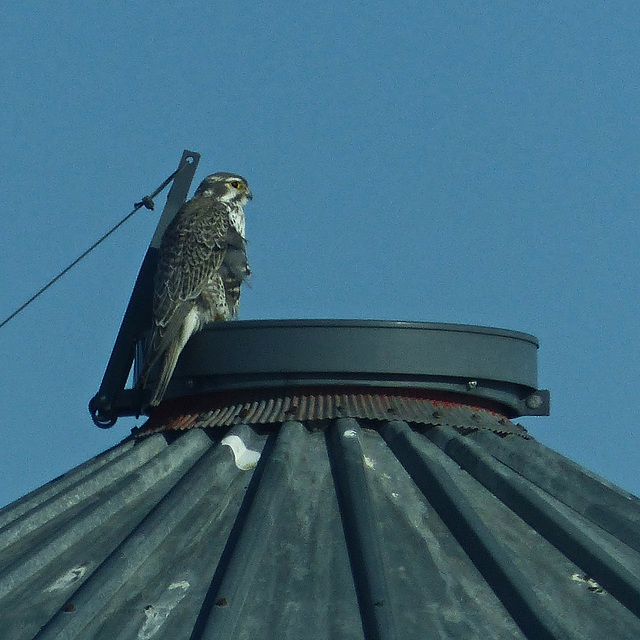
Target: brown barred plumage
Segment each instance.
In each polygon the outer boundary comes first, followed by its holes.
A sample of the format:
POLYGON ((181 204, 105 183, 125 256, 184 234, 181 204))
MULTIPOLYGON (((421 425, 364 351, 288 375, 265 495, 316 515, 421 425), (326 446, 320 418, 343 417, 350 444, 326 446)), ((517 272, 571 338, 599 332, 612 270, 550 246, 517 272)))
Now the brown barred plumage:
POLYGON ((228 173, 216 173, 207 177, 198 188, 193 198, 183 205, 163 235, 154 285, 153 332, 138 385, 145 388, 152 367, 162 358, 160 376, 151 396, 150 405, 155 406, 162 400, 180 354, 191 335, 210 322, 229 319, 237 315, 241 285, 250 273, 247 261, 243 205, 252 197, 246 180, 240 176, 228 173))

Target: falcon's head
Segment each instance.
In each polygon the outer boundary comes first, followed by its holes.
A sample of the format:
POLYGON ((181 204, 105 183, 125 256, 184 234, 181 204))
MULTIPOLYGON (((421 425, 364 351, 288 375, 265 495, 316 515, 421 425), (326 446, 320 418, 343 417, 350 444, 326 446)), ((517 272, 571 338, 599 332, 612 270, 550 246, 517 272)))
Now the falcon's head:
POLYGON ((210 175, 205 178, 195 192, 194 197, 212 197, 220 201, 243 206, 249 200, 253 198, 246 179, 239 175, 225 172, 219 172, 210 175))

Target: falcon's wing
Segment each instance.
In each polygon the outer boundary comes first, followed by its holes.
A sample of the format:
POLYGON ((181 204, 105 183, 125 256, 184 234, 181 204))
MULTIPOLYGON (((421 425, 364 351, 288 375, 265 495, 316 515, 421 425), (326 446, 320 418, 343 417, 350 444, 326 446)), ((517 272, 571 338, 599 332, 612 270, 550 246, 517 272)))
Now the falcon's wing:
POLYGON ((207 284, 219 271, 225 255, 228 243, 229 224, 228 211, 224 204, 213 202, 208 198, 197 198, 185 203, 167 229, 162 240, 155 280, 153 309, 154 329, 151 345, 152 360, 156 360, 179 331, 184 319, 207 284))

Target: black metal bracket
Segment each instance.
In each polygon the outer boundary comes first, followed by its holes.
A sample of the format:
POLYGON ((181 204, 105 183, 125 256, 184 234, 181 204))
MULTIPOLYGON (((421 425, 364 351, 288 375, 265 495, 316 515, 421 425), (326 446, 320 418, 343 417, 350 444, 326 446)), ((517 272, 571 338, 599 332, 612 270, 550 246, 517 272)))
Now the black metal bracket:
POLYGON ((140 269, 138 276, 99 389, 89 403, 89 410, 95 424, 102 428, 108 428, 114 425, 119 415, 124 415, 121 406, 141 405, 140 399, 136 400, 139 394, 137 390, 126 390, 125 386, 134 360, 136 343, 151 326, 151 316, 153 293, 153 281, 157 263, 160 241, 166 228, 185 201, 200 159, 200 154, 185 150, 178 166, 179 170, 174 179, 161 217, 140 269))

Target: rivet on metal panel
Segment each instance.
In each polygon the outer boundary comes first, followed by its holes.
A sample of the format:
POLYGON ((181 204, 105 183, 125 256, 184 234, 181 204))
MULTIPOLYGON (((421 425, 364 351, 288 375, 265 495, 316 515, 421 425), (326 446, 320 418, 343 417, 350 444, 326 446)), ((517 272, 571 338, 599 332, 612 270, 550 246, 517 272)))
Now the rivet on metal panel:
POLYGON ((469 390, 473 390, 477 388, 478 384, 479 383, 475 380, 471 380, 467 382, 467 386, 469 390))
POLYGON ((527 407, 534 410, 541 407, 543 403, 543 398, 537 394, 533 394, 527 398, 525 402, 527 407))

